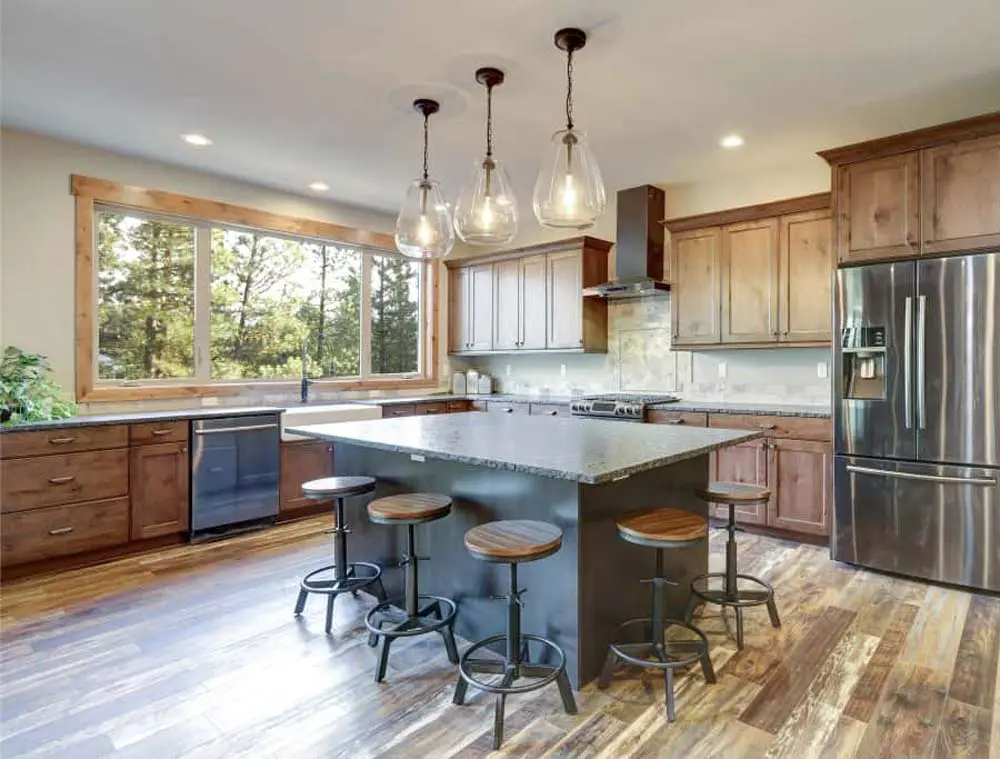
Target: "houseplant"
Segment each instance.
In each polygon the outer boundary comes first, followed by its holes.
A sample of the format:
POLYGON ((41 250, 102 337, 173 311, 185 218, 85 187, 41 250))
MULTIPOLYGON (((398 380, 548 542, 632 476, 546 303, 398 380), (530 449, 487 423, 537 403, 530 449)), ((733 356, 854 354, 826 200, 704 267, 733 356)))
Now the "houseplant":
POLYGON ((28 353, 15 346, 6 346, 0 361, 0 423, 7 426, 28 422, 70 417, 76 413, 76 404, 66 399, 62 390, 51 378, 52 370, 47 358, 39 354, 28 353))

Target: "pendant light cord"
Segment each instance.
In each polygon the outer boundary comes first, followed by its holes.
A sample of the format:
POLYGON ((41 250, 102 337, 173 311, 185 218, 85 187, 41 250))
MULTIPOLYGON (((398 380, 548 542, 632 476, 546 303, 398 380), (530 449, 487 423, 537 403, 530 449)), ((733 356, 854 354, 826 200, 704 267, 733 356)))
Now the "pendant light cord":
POLYGON ((493 137, 492 124, 492 95, 493 85, 487 85, 487 113, 486 136, 486 158, 492 158, 493 137))
POLYGON ((429 124, 429 114, 424 111, 423 136, 423 167, 422 176, 423 182, 427 183, 429 176, 428 164, 429 124))
POLYGON ((573 115, 573 103, 572 99, 573 77, 573 49, 567 50, 567 82, 566 105, 566 110, 567 130, 571 130, 574 128, 573 115))

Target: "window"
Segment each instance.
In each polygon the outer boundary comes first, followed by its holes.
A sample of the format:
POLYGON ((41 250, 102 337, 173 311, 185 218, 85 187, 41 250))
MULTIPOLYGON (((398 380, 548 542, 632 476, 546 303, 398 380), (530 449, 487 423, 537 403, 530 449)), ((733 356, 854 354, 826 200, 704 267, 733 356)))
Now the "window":
POLYGON ((92 233, 78 225, 77 298, 91 301, 77 312, 77 393, 79 401, 219 393, 241 383, 298 382, 304 369, 312 380, 357 389, 435 382, 430 354, 435 318, 431 301, 433 268, 389 252, 387 236, 103 182, 74 176, 79 214, 92 218, 92 233))

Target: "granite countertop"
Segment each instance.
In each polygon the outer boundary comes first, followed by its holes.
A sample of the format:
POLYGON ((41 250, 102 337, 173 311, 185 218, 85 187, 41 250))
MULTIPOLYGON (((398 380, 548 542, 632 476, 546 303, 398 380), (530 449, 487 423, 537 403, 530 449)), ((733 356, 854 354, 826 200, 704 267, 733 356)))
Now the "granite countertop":
POLYGON ((515 403, 530 403, 568 405, 572 399, 568 396, 493 394, 470 394, 460 395, 445 393, 418 396, 376 398, 359 399, 352 402, 374 405, 387 406, 435 402, 460 401, 483 401, 515 403))
POLYGON ((55 428, 136 423, 185 419, 200 419, 255 415, 269 413, 282 413, 286 410, 281 407, 259 406, 245 407, 212 407, 163 411, 132 412, 96 415, 83 415, 67 418, 25 423, 14 426, 0 428, 0 432, 12 432, 42 430, 55 428))
POLYGON ((826 418, 831 418, 831 409, 828 405, 812 404, 787 404, 728 401, 681 401, 675 402, 655 404, 651 407, 657 410, 689 411, 694 412, 767 415, 776 416, 826 418))
POLYGON ((620 423, 604 420, 484 414, 455 414, 440 416, 424 416, 290 427, 288 431, 299 435, 401 453, 418 454, 433 458, 591 484, 599 484, 695 457, 732 444, 759 437, 761 432, 703 428, 683 428, 661 425, 620 423))

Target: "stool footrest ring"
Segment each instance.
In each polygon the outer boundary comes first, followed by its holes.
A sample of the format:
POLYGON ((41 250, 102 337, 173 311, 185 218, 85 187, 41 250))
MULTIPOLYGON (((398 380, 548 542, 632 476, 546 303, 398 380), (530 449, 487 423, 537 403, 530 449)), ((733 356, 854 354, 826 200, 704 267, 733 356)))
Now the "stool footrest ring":
POLYGON ((774 593, 772 586, 764 580, 748 574, 737 574, 737 586, 741 580, 757 585, 756 589, 728 589, 724 588, 714 589, 708 587, 708 582, 713 579, 720 579, 725 584, 726 574, 721 572, 701 575, 692 580, 691 590, 694 595, 707 602, 725 606, 746 608, 766 604, 773 599, 774 593))
POLYGON ((627 643, 619 642, 619 633, 628 628, 643 625, 650 630, 654 623, 653 618, 638 618, 629 620, 616 627, 609 649, 621 660, 640 667, 660 669, 669 669, 685 667, 697 662, 705 655, 709 648, 707 639, 701 630, 683 621, 670 619, 661 620, 664 628, 679 627, 692 633, 697 637, 680 640, 667 640, 661 641, 645 640, 627 643))
POLYGON ((473 654, 488 646, 506 641, 506 636, 501 634, 485 638, 472 645, 462 656, 459 663, 459 673, 462 679, 470 685, 485 692, 506 695, 525 693, 540 689, 556 681, 564 671, 566 662, 565 653, 556 643, 538 635, 524 634, 520 636, 522 642, 534 642, 542 645, 549 651, 555 654, 557 659, 556 664, 522 662, 518 667, 502 658, 490 659, 473 658, 473 654), (532 683, 520 686, 512 684, 504 686, 477 679, 474 674, 485 674, 502 675, 513 669, 512 681, 522 677, 539 678, 532 683))
POLYGON ((367 613, 364 620, 366 628, 374 635, 392 638, 412 637, 438 631, 453 624, 457 610, 456 604, 450 599, 442 597, 421 594, 417 596, 418 601, 429 603, 421 608, 416 616, 410 616, 399 607, 406 602, 402 599, 393 599, 379 604, 367 613), (380 627, 385 622, 391 623, 389 627, 380 627))
POLYGON ((303 577, 300 583, 302 590, 311 593, 333 595, 357 591, 380 580, 382 575, 382 568, 375 564, 366 562, 353 562, 347 565, 346 576, 339 579, 331 578, 322 578, 316 579, 318 575, 336 570, 336 565, 328 565, 312 571, 303 577), (368 573, 359 575, 358 569, 367 570, 368 573))

